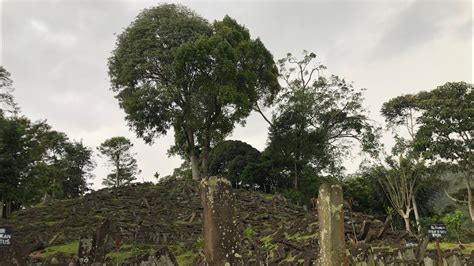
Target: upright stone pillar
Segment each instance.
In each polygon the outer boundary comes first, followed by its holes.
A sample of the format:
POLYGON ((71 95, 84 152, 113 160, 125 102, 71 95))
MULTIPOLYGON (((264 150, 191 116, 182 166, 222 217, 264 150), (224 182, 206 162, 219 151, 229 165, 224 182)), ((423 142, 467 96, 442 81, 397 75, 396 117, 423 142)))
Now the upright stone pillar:
POLYGON ((240 260, 241 256, 238 252, 239 234, 237 228, 236 213, 234 202, 234 196, 231 190, 232 188, 231 184, 227 179, 215 177, 210 177, 201 182, 200 190, 203 209, 203 228, 204 252, 207 265, 214 266, 233 265, 237 265, 240 260))
POLYGON ((326 266, 334 266, 347 265, 346 251, 345 246, 344 223, 343 198, 342 190, 339 185, 333 185, 325 183, 320 186, 318 200, 318 214, 320 234, 320 254, 319 265, 326 266))

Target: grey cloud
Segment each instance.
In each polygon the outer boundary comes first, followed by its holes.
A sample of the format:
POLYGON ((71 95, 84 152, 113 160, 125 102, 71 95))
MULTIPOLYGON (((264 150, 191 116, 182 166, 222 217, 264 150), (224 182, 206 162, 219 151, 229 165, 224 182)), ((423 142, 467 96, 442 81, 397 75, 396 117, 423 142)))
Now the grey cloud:
POLYGON ((379 59, 387 57, 395 56, 408 50, 413 49, 430 41, 441 38, 451 26, 450 22, 454 19, 460 16, 468 18, 470 13, 465 10, 471 10, 472 3, 468 1, 429 1, 417 0, 394 16, 387 24, 388 30, 386 30, 375 47, 372 56, 379 59))

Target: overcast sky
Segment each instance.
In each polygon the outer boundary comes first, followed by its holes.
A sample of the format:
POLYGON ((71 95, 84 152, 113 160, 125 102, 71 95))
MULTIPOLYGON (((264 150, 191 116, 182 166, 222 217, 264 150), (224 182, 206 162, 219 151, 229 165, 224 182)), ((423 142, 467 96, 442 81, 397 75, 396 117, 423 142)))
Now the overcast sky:
MULTIPOLYGON (((382 122, 379 112, 382 103, 393 97, 422 90, 430 90, 449 81, 473 81, 472 56, 473 31, 472 1, 299 1, 184 1, 180 2, 210 21, 221 19, 227 14, 246 26, 254 37, 260 37, 277 60, 289 52, 297 55, 304 49, 315 52, 321 62, 328 67, 327 73, 336 74, 354 82, 355 87, 366 88, 366 105, 375 120, 382 122)), ((156 140, 154 146, 147 145, 127 128, 124 115, 110 89, 106 62, 115 45, 116 35, 127 26, 142 9, 156 5, 158 1, 87 1, 67 0, 43 1, 1 0, 1 53, 0 62, 11 74, 15 89, 14 95, 24 114, 32 120, 45 119, 57 130, 65 132, 71 139, 82 140, 87 146, 96 147, 107 138, 122 135, 132 139, 139 166, 143 171, 138 180, 154 180, 153 175, 157 171, 163 176, 171 173, 182 162, 178 157, 167 158, 166 151, 174 141, 172 134, 156 140)), ((254 114, 248 118, 246 127, 238 127, 229 138, 242 140, 263 151, 267 136, 267 125, 258 115, 254 114)), ((96 158, 98 162, 93 188, 99 188, 102 179, 108 171, 101 160, 96 158)), ((349 164, 347 168, 355 170, 354 164, 349 164)))

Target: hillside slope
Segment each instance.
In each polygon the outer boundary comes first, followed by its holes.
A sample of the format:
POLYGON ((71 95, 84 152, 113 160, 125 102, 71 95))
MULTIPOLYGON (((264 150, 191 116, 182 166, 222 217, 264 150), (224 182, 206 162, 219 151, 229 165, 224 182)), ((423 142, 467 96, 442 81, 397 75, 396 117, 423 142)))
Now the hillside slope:
MULTIPOLYGON (((149 252, 165 246, 171 250, 181 265, 191 265, 202 257, 201 218, 201 208, 197 183, 189 180, 166 180, 156 184, 134 184, 126 187, 100 190, 76 199, 53 202, 44 206, 39 206, 18 212, 5 223, 13 228, 15 241, 23 246, 24 255, 29 257, 29 261, 39 261, 50 262, 52 258, 67 261, 77 253, 78 241, 81 235, 92 235, 99 224, 108 218, 115 226, 115 239, 110 239, 107 246, 108 258, 115 262, 133 258, 144 252, 149 252), (120 250, 114 248, 120 241, 120 250)), ((316 257, 318 239, 318 227, 317 218, 314 212, 291 204, 279 195, 271 195, 240 189, 235 189, 236 203, 240 232, 242 232, 241 251, 245 261, 296 262, 316 257)), ((360 214, 346 214, 346 235, 354 230, 359 231, 362 220, 371 220, 370 217, 360 214), (351 220, 355 221, 353 230, 351 220)), ((380 221, 372 220, 373 231, 377 232, 382 225, 380 221)), ((399 236, 394 232, 388 231, 383 237, 393 238, 399 236)))

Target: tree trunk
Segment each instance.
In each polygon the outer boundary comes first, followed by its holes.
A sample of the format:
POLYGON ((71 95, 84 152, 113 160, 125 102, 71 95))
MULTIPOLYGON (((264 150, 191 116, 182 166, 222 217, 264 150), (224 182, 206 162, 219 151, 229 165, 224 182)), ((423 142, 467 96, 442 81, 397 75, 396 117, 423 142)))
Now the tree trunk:
POLYGON ((192 179, 195 180, 200 180, 199 163, 198 158, 195 152, 194 135, 193 131, 185 127, 187 146, 188 150, 187 150, 191 165, 192 175, 192 179))
POLYGON ((297 163, 295 158, 294 167, 294 172, 295 170, 294 179, 294 188, 297 192, 298 188, 298 182, 297 163))
POLYGON ((471 222, 474 223, 474 212, 473 205, 472 192, 470 182, 470 177, 471 176, 467 175, 465 177, 466 186, 468 195, 468 205, 469 213, 471 218, 471 222))
POLYGON ((405 215, 402 216, 405 223, 405 228, 407 232, 411 232, 411 228, 410 223, 409 214, 405 215))
POLYGON ((11 210, 11 201, 7 201, 6 203, 5 218, 8 218, 10 216, 11 210))
POLYGON ((204 152, 202 159, 202 175, 203 177, 207 177, 208 175, 208 153, 204 152))
POLYGON ((119 187, 120 185, 120 178, 119 173, 120 163, 120 159, 119 155, 117 155, 116 162, 116 186, 119 187))
POLYGON ((206 130, 206 131, 202 156, 202 175, 204 178, 208 176, 209 161, 210 145, 210 135, 209 130, 206 130))
POLYGON ((419 214, 416 201, 415 194, 415 192, 412 196, 412 200, 413 208, 414 213, 417 227, 417 230, 420 234, 421 230, 420 218, 419 214))
POLYGON ((192 171, 192 179, 195 180, 200 180, 199 165, 198 159, 196 155, 193 152, 190 156, 191 165, 192 171))
POLYGON ((402 209, 398 209, 397 211, 402 218, 403 218, 405 225, 405 229, 407 232, 411 232, 410 219, 411 207, 411 203, 410 206, 406 206, 406 210, 405 211, 402 209))
POLYGON ((3 198, 0 202, 0 219, 2 219, 4 214, 4 202, 3 198))

